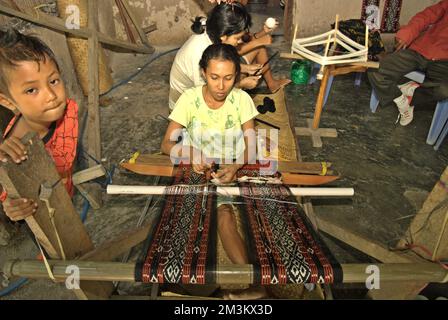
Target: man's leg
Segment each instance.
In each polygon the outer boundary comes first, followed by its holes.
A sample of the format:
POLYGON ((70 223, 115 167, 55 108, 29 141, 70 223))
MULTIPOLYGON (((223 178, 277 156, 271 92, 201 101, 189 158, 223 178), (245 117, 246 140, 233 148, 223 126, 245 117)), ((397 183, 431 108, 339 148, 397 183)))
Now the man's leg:
POLYGON ((422 57, 417 53, 411 50, 402 50, 385 57, 380 63, 380 68, 377 70, 368 70, 368 76, 369 80, 382 106, 385 106, 391 103, 403 94, 397 86, 403 76, 410 72, 417 70, 422 67, 422 57))
POLYGON ((370 82, 376 92, 381 104, 384 106, 392 102, 397 106, 399 113, 398 119, 401 126, 405 126, 411 123, 413 119, 413 112, 414 108, 411 103, 413 92, 417 86, 402 86, 398 87, 397 85, 402 77, 411 71, 420 70, 425 70, 428 62, 423 56, 412 50, 402 50, 389 55, 380 62, 380 67, 378 71, 371 72, 368 74, 370 82), (412 94, 408 94, 411 90, 412 94))
POLYGON ((448 61, 428 61, 425 80, 423 84, 417 89, 416 89, 414 97, 418 97, 416 99, 420 100, 419 97, 424 97, 424 101, 427 103, 433 103, 435 104, 439 101, 444 100, 448 98, 448 61))

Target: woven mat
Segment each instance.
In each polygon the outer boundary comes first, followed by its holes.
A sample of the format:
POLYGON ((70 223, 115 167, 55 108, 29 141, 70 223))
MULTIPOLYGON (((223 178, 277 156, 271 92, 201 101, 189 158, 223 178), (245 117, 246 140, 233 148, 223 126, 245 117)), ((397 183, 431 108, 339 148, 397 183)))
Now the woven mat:
MULTIPOLYGON (((280 161, 297 161, 297 150, 295 136, 290 126, 290 121, 288 111, 287 113, 285 94, 283 88, 276 93, 272 94, 258 94, 252 97, 255 104, 255 106, 262 105, 265 97, 267 97, 273 100, 275 104, 276 109, 275 113, 269 112, 265 114, 261 114, 256 118, 274 125, 280 128, 279 133, 279 138, 278 155, 280 161)), ((266 129, 268 133, 273 128, 262 123, 255 121, 256 129, 266 129)))

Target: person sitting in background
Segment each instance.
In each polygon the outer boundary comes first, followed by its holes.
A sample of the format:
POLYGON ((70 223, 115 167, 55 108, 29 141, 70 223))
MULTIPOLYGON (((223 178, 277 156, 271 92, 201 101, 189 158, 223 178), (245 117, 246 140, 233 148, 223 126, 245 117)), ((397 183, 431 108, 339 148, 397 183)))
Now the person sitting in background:
POLYGON ((398 108, 400 125, 405 126, 412 122, 414 109, 413 102, 414 93, 425 94, 427 102, 435 102, 448 98, 448 0, 443 0, 415 15, 406 26, 402 27, 396 34, 396 49, 394 53, 387 56, 380 61, 380 66, 378 70, 368 72, 368 77, 372 86, 376 93, 381 105, 385 106, 393 102, 398 108), (409 82, 399 85, 404 75, 414 71, 422 71, 426 75, 424 83, 409 82))
MULTIPOLYGON (((230 4, 223 4, 215 6, 209 14, 207 19, 197 16, 192 26, 192 30, 197 34, 191 36, 185 43, 177 53, 170 72, 170 89, 169 104, 171 111, 174 107, 176 102, 182 93, 187 89, 204 84, 199 67, 199 61, 204 51, 209 45, 221 43, 228 44, 237 47, 243 43, 242 39, 246 34, 251 24, 251 18, 244 6, 237 2, 230 4)), ((239 48, 240 55, 244 55, 241 65, 241 73, 247 76, 241 78, 237 85, 240 88, 248 90, 255 88, 258 84, 259 79, 263 76, 271 92, 274 92, 291 81, 286 79, 281 80, 273 79, 269 64, 263 67, 263 64, 268 61, 268 56, 265 46, 272 43, 272 39, 269 35, 261 36, 261 35, 245 46, 239 48), (261 75, 256 75, 258 71, 261 75)))

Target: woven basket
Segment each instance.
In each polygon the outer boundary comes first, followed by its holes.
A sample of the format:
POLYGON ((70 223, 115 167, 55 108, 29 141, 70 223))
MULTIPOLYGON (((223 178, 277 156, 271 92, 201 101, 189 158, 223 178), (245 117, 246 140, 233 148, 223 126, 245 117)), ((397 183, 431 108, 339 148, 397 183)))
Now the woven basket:
MULTIPOLYGON (((67 41, 70 52, 83 93, 87 96, 89 91, 89 84, 88 77, 89 79, 88 64, 88 41, 84 39, 79 39, 68 35, 67 41)), ((99 56, 99 88, 100 94, 107 92, 112 87, 113 82, 104 51, 100 45, 99 56)), ((78 6, 80 10, 80 27, 88 27, 88 17, 87 0, 57 0, 60 16, 63 20, 67 17, 66 10, 67 6, 72 5, 78 6)))

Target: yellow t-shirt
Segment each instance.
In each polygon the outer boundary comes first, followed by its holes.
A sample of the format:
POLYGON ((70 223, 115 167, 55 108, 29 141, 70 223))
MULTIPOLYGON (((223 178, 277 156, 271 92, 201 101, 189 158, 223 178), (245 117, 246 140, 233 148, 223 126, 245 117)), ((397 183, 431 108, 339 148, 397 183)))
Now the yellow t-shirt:
POLYGON ((205 102, 202 92, 202 85, 186 90, 179 99, 169 118, 183 126, 185 128, 183 132, 183 145, 192 146, 202 151, 204 155, 210 158, 225 159, 236 159, 242 155, 245 149, 244 136, 242 129, 242 125, 248 121, 255 118, 258 114, 252 99, 247 93, 240 89, 234 88, 228 95, 224 104, 218 109, 214 110, 209 108, 205 102))

